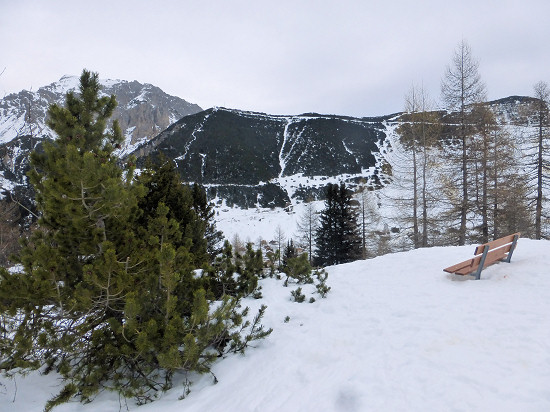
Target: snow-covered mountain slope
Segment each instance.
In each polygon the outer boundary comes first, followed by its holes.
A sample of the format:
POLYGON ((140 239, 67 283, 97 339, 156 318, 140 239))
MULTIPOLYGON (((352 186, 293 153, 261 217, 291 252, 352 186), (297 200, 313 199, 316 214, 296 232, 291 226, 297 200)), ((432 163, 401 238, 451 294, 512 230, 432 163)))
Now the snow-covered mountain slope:
MULTIPOLYGON (((303 287, 307 297, 315 296, 315 303, 295 303, 290 300, 290 292, 297 286, 283 287, 282 282, 271 279, 262 281, 264 299, 244 301, 252 309, 267 303, 264 325, 275 329, 268 338, 249 350, 245 356, 235 355, 219 361, 212 370, 220 383, 214 384, 211 375, 189 377, 193 383, 190 394, 180 401, 184 387, 178 384, 155 402, 139 407, 111 393, 102 393, 90 404, 71 403, 57 407, 56 412, 116 411, 121 409, 141 412, 210 411, 272 412, 331 411, 394 412, 456 411, 543 412, 550 410, 550 280, 547 268, 547 258, 550 254, 550 242, 520 239, 511 263, 499 263, 484 270, 480 281, 469 280, 444 273, 441 269, 472 255, 473 246, 421 249, 328 268, 330 291, 326 299, 320 299, 309 286, 303 287)), ((26 378, 0 379, 0 411, 31 412, 42 410, 45 401, 60 389, 61 383, 53 376, 40 376, 35 373, 26 378)))
POLYGON ((379 145, 384 141, 387 124, 396 116, 369 118, 354 118, 332 115, 308 114, 292 116, 272 115, 221 108, 214 108, 183 118, 153 139, 140 146, 134 153, 138 158, 161 153, 175 160, 184 181, 197 182, 205 186, 211 199, 242 207, 279 207, 305 200, 309 197, 316 198, 322 197, 325 185, 332 179, 355 185, 362 178, 370 188, 379 188, 383 183, 380 173, 379 145))
MULTIPOLYGON (((380 189, 392 180, 387 171, 392 171, 386 156, 393 150, 389 138, 402 118, 400 114, 369 118, 355 118, 334 115, 308 114, 289 116, 242 111, 217 107, 183 118, 153 139, 139 146, 134 153, 138 158, 161 153, 175 160, 183 180, 202 184, 206 187, 210 199, 219 204, 235 205, 244 208, 269 208, 295 205, 310 198, 319 199, 323 197, 325 185, 330 181, 344 182, 353 189, 362 181, 368 189, 380 189)), ((532 102, 531 98, 514 96, 487 103, 502 127, 515 129, 511 134, 518 140, 529 133, 528 107, 532 102)), ((452 137, 456 120, 456 112, 436 112, 445 124, 445 139, 452 137)))

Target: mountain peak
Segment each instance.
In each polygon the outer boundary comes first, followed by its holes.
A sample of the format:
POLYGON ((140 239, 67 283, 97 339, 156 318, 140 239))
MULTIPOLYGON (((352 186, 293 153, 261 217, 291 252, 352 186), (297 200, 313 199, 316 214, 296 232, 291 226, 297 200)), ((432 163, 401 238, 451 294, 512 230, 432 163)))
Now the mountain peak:
MULTIPOLYGON (((139 141, 150 139, 184 116, 198 112, 202 110, 198 105, 190 103, 180 98, 166 94, 161 89, 150 84, 142 84, 136 81, 129 82, 124 80, 99 79, 102 88, 101 92, 107 95, 113 94, 117 97, 118 106, 113 115, 113 119, 118 119, 121 127, 126 138, 125 145, 129 146, 139 141)), ((39 139, 54 137, 53 133, 46 125, 47 110, 51 104, 64 105, 66 92, 79 90, 79 76, 65 74, 57 81, 42 87, 35 91, 23 91, 6 96, 0 100, 0 143, 7 143, 18 137, 29 135, 39 139)))
POLYGON ((62 93, 63 95, 69 91, 73 90, 78 89, 79 85, 79 79, 77 76, 65 74, 58 81, 50 84, 50 85, 39 88, 38 90, 45 89, 52 91, 55 93, 62 93))

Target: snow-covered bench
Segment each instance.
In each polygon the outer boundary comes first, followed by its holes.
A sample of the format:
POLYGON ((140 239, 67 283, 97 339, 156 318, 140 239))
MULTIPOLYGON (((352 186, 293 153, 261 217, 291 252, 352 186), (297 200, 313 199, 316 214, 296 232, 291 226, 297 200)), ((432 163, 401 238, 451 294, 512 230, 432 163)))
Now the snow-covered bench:
POLYGON ((510 262, 514 250, 520 235, 520 233, 516 233, 487 243, 477 246, 474 253, 474 258, 468 260, 454 265, 444 269, 445 272, 461 275, 473 275, 476 279, 480 279, 481 271, 488 266, 499 261, 510 262))

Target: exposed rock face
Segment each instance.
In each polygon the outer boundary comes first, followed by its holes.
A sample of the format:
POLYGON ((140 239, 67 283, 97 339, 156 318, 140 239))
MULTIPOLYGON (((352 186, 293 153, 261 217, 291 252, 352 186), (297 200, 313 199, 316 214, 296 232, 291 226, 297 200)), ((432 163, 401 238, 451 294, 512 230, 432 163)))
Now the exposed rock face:
MULTIPOLYGON (((101 80, 102 93, 106 95, 114 94, 117 98, 118 105, 113 115, 113 119, 118 119, 125 137, 125 147, 153 137, 184 116, 198 112, 202 110, 198 105, 190 103, 180 98, 168 95, 159 88, 149 84, 142 84, 136 81, 101 80)), ((9 95, 0 100, 0 144, 9 142, 17 137, 31 135, 38 139, 54 137, 52 132, 46 125, 46 118, 48 107, 54 103, 63 105, 66 93, 72 90, 78 92, 79 78, 74 76, 64 76, 59 81, 40 88, 36 92, 24 90, 19 93, 9 95)))
MULTIPOLYGON (((0 100, 0 196, 7 191, 14 193, 29 193, 25 174, 28 169, 29 153, 44 139, 54 139, 54 134, 46 125, 47 110, 52 103, 64 105, 66 93, 71 90, 78 93, 79 78, 75 76, 64 76, 59 81, 33 91, 24 90, 7 96, 0 100)), ((125 142, 119 152, 121 156, 132 151, 135 145, 150 139, 184 116, 202 111, 198 105, 190 103, 180 98, 168 95, 159 88, 149 84, 142 84, 136 81, 101 80, 103 95, 116 95, 118 105, 113 115, 113 119, 118 119, 125 138, 125 142)))
POLYGON ((116 83, 102 91, 107 94, 113 94, 117 96, 118 105, 112 119, 118 119, 125 138, 125 146, 129 148, 139 142, 147 141, 157 135, 173 123, 185 116, 196 113, 202 110, 198 105, 189 103, 181 98, 168 95, 159 88, 149 84, 142 85, 136 81, 116 83))

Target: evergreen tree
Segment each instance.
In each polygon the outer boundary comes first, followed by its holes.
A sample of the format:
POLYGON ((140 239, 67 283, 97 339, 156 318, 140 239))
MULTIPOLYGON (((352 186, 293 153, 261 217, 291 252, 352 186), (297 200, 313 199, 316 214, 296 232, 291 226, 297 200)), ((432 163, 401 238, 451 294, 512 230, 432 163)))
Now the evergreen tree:
POLYGON ((0 284, 0 295, 6 304, 4 315, 8 313, 18 314, 19 321, 14 323, 14 344, 11 350, 2 346, 2 368, 38 368, 45 362, 49 369, 56 368, 67 381, 62 398, 80 392, 82 399, 87 399, 100 388, 100 382, 108 378, 109 368, 116 363, 110 348, 120 346, 122 336, 112 333, 112 328, 123 323, 124 313, 121 304, 132 275, 131 270, 144 262, 132 246, 139 242, 132 227, 138 213, 137 200, 144 190, 141 186, 130 184, 132 170, 119 168, 112 151, 123 139, 116 121, 111 132, 105 132, 107 121, 116 106, 115 96, 99 98, 99 83, 96 74, 84 71, 80 79, 80 95, 68 92, 65 107, 51 106, 48 113, 48 126, 59 135, 54 142, 45 142, 43 153, 32 152, 29 178, 35 189, 37 206, 41 215, 37 229, 25 244, 19 259, 24 268, 24 272, 11 275, 4 272, 0 284), (13 298, 13 290, 18 290, 17 296, 13 298))
POLYGON ((10 256, 19 250, 19 245, 18 241, 21 230, 20 226, 21 224, 21 215, 17 203, 8 201, 7 199, 0 199, 0 265, 7 265, 10 256))
POLYGON ((258 276, 263 270, 263 258, 261 250, 253 250, 252 243, 248 243, 243 254, 234 251, 232 246, 226 239, 221 253, 215 259, 212 265, 208 267, 205 278, 208 283, 208 290, 216 299, 225 295, 237 297, 247 296, 258 292, 258 276))
MULTIPOLYGON (((35 188, 37 205, 41 215, 37 229, 25 244, 19 258, 24 270, 13 274, 0 268, 0 312, 4 329, 0 337, 0 369, 13 372, 45 367, 46 372, 56 370, 64 379, 65 387, 45 405, 47 410, 77 395, 82 401, 90 401, 99 390, 110 389, 143 402, 153 399, 158 391, 169 389, 174 373, 191 371, 206 372, 221 351, 242 351, 250 341, 268 335, 259 323, 265 307, 261 309, 252 324, 244 320, 247 310, 239 311, 239 297, 221 296, 215 304, 208 301, 207 282, 195 275, 196 265, 206 260, 206 242, 198 237, 204 230, 204 222, 195 215, 191 193, 180 192, 179 181, 175 182, 169 169, 147 174, 140 183, 134 181, 131 164, 122 169, 112 151, 123 138, 115 121, 112 131, 105 132, 107 121, 116 105, 114 97, 99 97, 99 83, 96 75, 84 70, 80 80, 80 94, 67 93, 66 107, 50 107, 48 125, 59 135, 55 142, 44 144, 44 153, 32 153, 29 177, 35 188), (249 325, 250 333, 242 334, 249 325)), ((254 282, 254 276, 249 273, 249 284, 254 282)))
POLYGON ((284 283, 287 287, 289 279, 293 279, 299 283, 312 283, 311 273, 312 269, 307 252, 299 254, 292 239, 288 241, 284 251, 282 270, 287 276, 284 283))
POLYGON ((215 213, 212 204, 207 201, 206 192, 203 187, 196 183, 195 182, 192 186, 193 207, 195 212, 205 223, 205 227, 204 236, 206 241, 207 249, 210 259, 214 259, 222 250, 223 233, 216 228, 215 221, 215 213))
POLYGON ((315 262, 319 265, 331 265, 349 262, 360 258, 362 250, 362 242, 357 221, 358 217, 358 213, 352 205, 352 198, 351 193, 345 186, 343 182, 339 185, 333 184, 328 184, 325 205, 325 209, 321 212, 320 219, 320 225, 316 237, 317 250, 315 262))
POLYGON ((313 283, 313 280, 311 276, 312 268, 309 262, 307 253, 304 253, 297 256, 290 257, 287 261, 283 270, 286 275, 284 285, 287 286, 290 279, 292 279, 298 283, 313 283))
POLYGON ((292 239, 290 239, 284 249, 283 257, 283 261, 282 262, 284 268, 287 264, 289 259, 297 257, 297 253, 296 248, 292 239))
POLYGON ((139 221, 140 225, 146 227, 148 220, 162 201, 169 209, 169 217, 175 219, 178 223, 183 236, 175 247, 183 246, 187 241, 191 241, 191 249, 194 259, 194 264, 198 267, 213 260, 217 253, 221 251, 220 243, 223 236, 221 232, 216 229, 212 205, 208 203, 204 189, 196 183, 191 186, 183 184, 173 162, 163 156, 159 156, 154 163, 149 160, 138 179, 147 189, 147 195, 139 201, 139 206, 143 213, 139 221))

